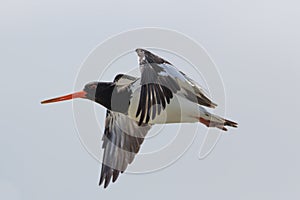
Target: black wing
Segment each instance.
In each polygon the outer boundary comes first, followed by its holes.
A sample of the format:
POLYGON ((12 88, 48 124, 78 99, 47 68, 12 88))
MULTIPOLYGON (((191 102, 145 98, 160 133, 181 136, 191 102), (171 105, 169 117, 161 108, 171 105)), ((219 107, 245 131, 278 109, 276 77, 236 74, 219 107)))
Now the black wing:
POLYGON ((136 117, 139 117, 139 124, 148 123, 150 119, 154 119, 156 115, 160 114, 161 110, 165 109, 167 104, 169 104, 175 93, 186 98, 187 99, 200 105, 211 107, 215 107, 217 105, 211 101, 204 93, 200 86, 196 85, 194 81, 178 70, 169 62, 157 56, 146 50, 142 49, 137 49, 136 51, 139 57, 139 61, 141 73, 141 91, 138 108, 136 113, 136 117))
POLYGON ((139 152, 140 146, 143 142, 144 138, 151 127, 150 125, 144 125, 138 126, 137 122, 129 118, 125 115, 120 113, 114 112, 107 110, 105 125, 105 129, 104 134, 102 139, 103 143, 102 147, 104 150, 102 166, 99 184, 100 186, 104 181, 104 188, 106 188, 110 182, 110 181, 115 182, 118 177, 120 172, 123 173, 126 169, 128 165, 132 162, 135 156, 139 152))
POLYGON ((136 81, 138 78, 125 74, 120 74, 116 75, 114 79, 114 83, 116 83, 116 85, 128 85, 136 81))

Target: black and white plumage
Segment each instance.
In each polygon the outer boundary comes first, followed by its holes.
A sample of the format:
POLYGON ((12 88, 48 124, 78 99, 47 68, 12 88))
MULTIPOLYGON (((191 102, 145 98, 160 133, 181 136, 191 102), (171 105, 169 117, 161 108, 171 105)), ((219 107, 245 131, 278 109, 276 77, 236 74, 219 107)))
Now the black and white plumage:
POLYGON ((102 147, 104 150, 100 179, 99 186, 104 182, 104 187, 108 187, 107 186, 112 178, 113 183, 118 177, 120 172, 123 173, 127 167, 133 160, 135 156, 138 152, 141 144, 142 144, 147 133, 150 129, 152 125, 144 124, 139 126, 135 121, 129 118, 125 115, 120 113, 107 110, 107 113, 105 123, 105 129, 104 134, 102 139, 103 141, 102 147))
POLYGON ((165 60, 157 56, 146 50, 141 49, 137 49, 136 51, 139 57, 140 66, 141 72, 141 82, 140 80, 141 90, 139 104, 136 116, 140 116, 139 123, 140 124, 144 122, 148 124, 151 114, 151 119, 154 119, 156 115, 160 114, 161 109, 165 109, 166 105, 170 103, 170 99, 176 94, 185 98, 197 104, 213 108, 217 105, 211 101, 204 93, 202 89, 198 86, 196 84, 193 80, 189 78, 183 73, 175 68, 172 64, 165 60))
POLYGON ((92 82, 85 85, 84 90, 76 93, 44 101, 41 103, 49 103, 77 98, 85 98, 96 102, 107 108, 102 148, 104 149, 103 159, 99 184, 103 184, 105 189, 111 181, 115 183, 120 173, 124 172, 129 164, 133 161, 141 146, 147 133, 153 124, 180 123, 189 123, 200 122, 209 127, 215 127, 226 131, 226 126, 237 127, 237 123, 228 120, 208 112, 203 106, 211 108, 218 106, 210 100, 203 90, 197 83, 175 67, 171 63, 148 51, 143 49, 136 49, 139 59, 139 65, 141 73, 141 78, 138 78, 123 74, 117 75, 113 82, 92 82))

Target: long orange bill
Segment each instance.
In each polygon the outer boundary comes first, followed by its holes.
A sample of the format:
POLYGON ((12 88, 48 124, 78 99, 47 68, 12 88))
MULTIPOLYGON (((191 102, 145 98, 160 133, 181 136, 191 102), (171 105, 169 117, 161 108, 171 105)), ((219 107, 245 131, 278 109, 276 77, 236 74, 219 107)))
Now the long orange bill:
POLYGON ((41 104, 44 104, 57 102, 62 101, 69 100, 77 98, 86 98, 86 94, 88 94, 84 91, 78 91, 80 92, 76 92, 72 94, 70 94, 63 96, 50 99, 42 101, 41 104))

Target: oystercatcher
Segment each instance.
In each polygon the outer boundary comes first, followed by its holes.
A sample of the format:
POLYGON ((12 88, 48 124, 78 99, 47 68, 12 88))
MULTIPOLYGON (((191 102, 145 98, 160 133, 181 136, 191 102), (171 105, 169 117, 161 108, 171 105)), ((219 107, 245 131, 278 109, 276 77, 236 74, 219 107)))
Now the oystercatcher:
POLYGON ((171 63, 147 50, 138 48, 136 52, 139 58, 139 65, 142 77, 138 78, 124 74, 119 74, 115 77, 113 82, 93 82, 86 84, 82 91, 67 95, 47 100, 40 102, 43 104, 79 98, 88 99, 100 104, 107 109, 102 147, 104 150, 99 186, 104 182, 105 189, 111 181, 116 182, 120 172, 123 173, 129 164, 133 161, 134 157, 138 152, 146 134, 154 124, 178 123, 189 123, 200 122, 208 127, 215 127, 227 131, 226 126, 237 127, 237 123, 226 119, 211 113, 203 107, 215 108, 217 105, 209 99, 202 89, 197 83, 175 67, 171 63))

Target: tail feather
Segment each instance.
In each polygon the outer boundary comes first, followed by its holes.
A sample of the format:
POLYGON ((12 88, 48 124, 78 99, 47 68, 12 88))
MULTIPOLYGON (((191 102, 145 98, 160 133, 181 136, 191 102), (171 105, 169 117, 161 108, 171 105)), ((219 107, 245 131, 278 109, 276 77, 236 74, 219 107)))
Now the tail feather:
POLYGON ((227 131, 227 128, 224 126, 228 126, 236 128, 238 127, 238 125, 237 123, 227 119, 221 117, 210 113, 209 112, 205 112, 205 114, 199 118, 199 122, 200 122, 207 126, 208 127, 215 127, 220 129, 224 131, 227 131))
POLYGON ((224 125, 227 126, 229 126, 237 128, 238 127, 238 123, 231 121, 227 119, 224 119, 225 121, 224 125))

